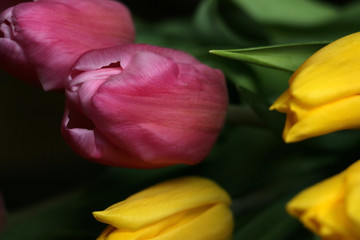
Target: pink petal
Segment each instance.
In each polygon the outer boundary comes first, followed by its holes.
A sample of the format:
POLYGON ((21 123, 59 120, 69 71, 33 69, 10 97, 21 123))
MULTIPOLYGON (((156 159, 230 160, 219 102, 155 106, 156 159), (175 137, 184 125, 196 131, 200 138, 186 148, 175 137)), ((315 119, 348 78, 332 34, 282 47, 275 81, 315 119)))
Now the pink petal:
POLYGON ((192 57, 179 51, 140 44, 130 44, 112 48, 90 51, 84 54, 75 64, 67 86, 79 86, 66 93, 76 94, 76 101, 71 95, 68 99, 81 106, 80 111, 89 118, 94 125, 95 139, 101 157, 95 161, 115 166, 141 167, 145 168, 166 166, 179 163, 192 164, 198 163, 207 155, 215 141, 223 125, 227 104, 227 94, 224 77, 220 71, 213 69, 202 64, 192 57), (176 62, 179 55, 180 62, 176 62))
POLYGON ((17 77, 21 78, 26 81, 35 85, 39 85, 37 78, 36 73, 33 68, 28 62, 27 58, 24 53, 22 48, 16 41, 12 40, 14 32, 12 21, 12 12, 13 8, 9 8, 0 14, 0 36, 4 36, 0 40, 0 66, 6 71, 17 77))
POLYGON ((35 67, 42 85, 45 90, 59 89, 64 87, 64 82, 71 69, 71 67, 80 55, 89 50, 113 46, 120 44, 132 42, 134 39, 134 28, 130 14, 126 7, 119 2, 107 0, 78 0, 75 5, 73 1, 57 0, 55 1, 45 0, 28 3, 18 4, 13 10, 13 15, 15 28, 13 40, 16 41, 23 50, 28 61, 35 67))
POLYGON ((19 0, 1 0, 0 3, 0 12, 4 11, 5 10, 22 2, 26 2, 25 1, 19 0))
POLYGON ((110 64, 119 62, 122 68, 125 68, 133 55, 139 51, 146 51, 158 54, 165 57, 172 59, 179 63, 198 64, 200 63, 193 57, 181 51, 170 49, 144 44, 131 44, 127 45, 126 44, 102 49, 97 49, 90 51, 83 55, 78 60, 74 66, 73 71, 85 71, 99 69, 106 66, 110 64))
POLYGON ((89 128, 91 121, 84 116, 83 116, 76 111, 71 112, 71 110, 68 105, 65 109, 64 115, 61 128, 62 128, 62 132, 63 136, 67 141, 71 145, 75 145, 77 146, 76 150, 79 155, 85 156, 93 158, 99 158, 100 154, 96 147, 94 133, 93 129, 89 128), (70 122, 74 117, 77 121, 75 124, 70 122), (70 113, 76 115, 71 117, 70 113), (80 117, 83 121, 79 120, 80 117))

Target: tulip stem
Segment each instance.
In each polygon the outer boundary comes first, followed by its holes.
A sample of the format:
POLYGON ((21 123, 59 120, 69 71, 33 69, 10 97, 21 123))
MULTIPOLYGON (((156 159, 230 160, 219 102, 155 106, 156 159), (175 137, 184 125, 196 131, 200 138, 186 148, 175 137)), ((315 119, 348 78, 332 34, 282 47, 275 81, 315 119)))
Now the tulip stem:
POLYGON ((254 112, 252 109, 246 106, 230 105, 229 105, 226 118, 227 123, 235 125, 250 126, 265 127, 266 125, 254 112))

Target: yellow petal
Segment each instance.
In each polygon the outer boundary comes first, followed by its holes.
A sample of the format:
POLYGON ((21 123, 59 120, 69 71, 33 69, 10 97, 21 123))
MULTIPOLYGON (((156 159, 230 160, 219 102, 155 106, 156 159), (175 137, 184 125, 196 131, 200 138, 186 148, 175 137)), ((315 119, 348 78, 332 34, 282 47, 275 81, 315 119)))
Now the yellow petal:
POLYGON ((324 239, 329 240, 351 240, 360 239, 360 161, 358 161, 341 173, 323 181, 301 192, 287 204, 287 211, 292 215, 300 219, 304 225, 324 239))
POLYGON ((228 206, 231 200, 228 194, 214 182, 208 179, 197 177, 187 177, 173 180, 158 184, 133 195, 125 200, 111 206, 103 211, 93 213, 95 218, 99 221, 109 224, 119 229, 125 229, 133 231, 161 220, 186 210, 213 204, 222 203, 228 206))
MULTIPOLYGON (((117 229, 111 226, 112 230, 110 231, 104 231, 101 235, 103 238, 96 240, 124 240, 147 239, 152 239, 156 237, 160 234, 167 229, 177 225, 186 217, 186 212, 182 212, 177 214, 176 214, 167 218, 163 219, 162 220, 146 226, 137 230, 121 229, 117 229)), ((191 214, 194 211, 190 211, 191 214)))
POLYGON ((332 177, 314 185, 313 186, 302 191, 289 202, 286 207, 287 211, 292 215, 296 217, 301 217, 308 209, 315 208, 322 208, 326 203, 335 201, 341 196, 343 185, 342 178, 343 178, 341 174, 332 177))
POLYGON ((300 218, 304 225, 314 232, 323 237, 337 239, 339 239, 335 237, 342 236, 352 236, 351 232, 351 228, 349 226, 349 220, 345 213, 344 201, 341 197, 340 199, 333 201, 325 202, 321 205, 308 209, 300 218))
POLYGON ((270 110, 276 110, 280 112, 288 112, 290 110, 289 107, 290 96, 288 91, 286 91, 271 105, 270 110))
POLYGON ((287 205, 287 211, 292 215, 300 219, 306 227, 321 236, 331 239, 336 239, 335 237, 339 235, 344 236, 349 233, 349 222, 344 210, 344 199, 343 195, 344 189, 343 178, 344 180, 344 174, 339 174, 315 185, 303 191, 290 201, 287 205))
POLYGON ((107 232, 106 237, 98 240, 138 240, 142 239, 163 240, 182 240, 186 239, 197 240, 230 240, 232 235, 233 227, 233 221, 231 212, 229 208, 223 204, 219 204, 209 207, 202 207, 177 214, 168 218, 135 231, 117 229, 111 232, 107 232))
POLYGON ((110 225, 109 224, 97 238, 96 240, 108 240, 108 238, 107 238, 112 232, 116 230, 116 228, 115 228, 110 225))
POLYGON ((194 218, 188 221, 185 217, 182 222, 170 229, 160 235, 153 240, 169 240, 167 239, 176 240, 182 240, 186 239, 197 240, 232 240, 233 224, 233 219, 232 214, 228 206, 222 204, 218 204, 213 206, 206 211, 194 218))
POLYGON ((355 33, 337 40, 324 47, 313 55, 294 73, 289 82, 290 86, 289 90, 291 95, 306 105, 311 106, 317 106, 331 102, 360 93, 360 43, 360 33, 355 33))
POLYGON ((348 216, 351 221, 352 229, 354 229, 354 235, 356 235, 360 240, 360 161, 357 161, 357 162, 350 166, 346 171, 345 183, 347 187, 346 190, 346 212, 348 216))
POLYGON ((296 142, 304 139, 321 135, 344 129, 350 129, 360 127, 360 111, 355 110, 360 108, 360 95, 356 95, 351 97, 346 98, 321 106, 311 109, 307 109, 294 103, 291 106, 291 112, 288 113, 286 125, 283 135, 285 142, 296 142))

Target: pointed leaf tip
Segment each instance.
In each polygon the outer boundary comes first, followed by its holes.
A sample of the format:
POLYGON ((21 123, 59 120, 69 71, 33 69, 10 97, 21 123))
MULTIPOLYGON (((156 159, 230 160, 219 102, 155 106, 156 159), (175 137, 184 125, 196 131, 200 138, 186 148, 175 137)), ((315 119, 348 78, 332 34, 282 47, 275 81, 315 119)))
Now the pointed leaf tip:
POLYGON ((241 49, 219 50, 210 50, 209 53, 237 60, 266 67, 271 68, 287 71, 294 71, 308 58, 314 53, 321 48, 325 46, 329 42, 312 42, 308 43, 298 43, 277 45, 258 47, 241 49))

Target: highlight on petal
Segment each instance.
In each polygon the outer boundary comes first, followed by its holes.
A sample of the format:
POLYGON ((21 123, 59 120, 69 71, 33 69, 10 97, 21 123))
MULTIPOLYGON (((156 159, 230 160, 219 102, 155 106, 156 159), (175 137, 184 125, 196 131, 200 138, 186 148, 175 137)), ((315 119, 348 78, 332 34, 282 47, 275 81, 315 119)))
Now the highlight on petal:
POLYGON ((301 192, 290 201, 287 205, 287 211, 292 215, 302 221, 304 225, 324 239, 334 240, 339 239, 360 239, 360 223, 358 215, 359 210, 360 190, 360 161, 358 161, 343 172, 321 182, 301 192))
POLYGON ((318 51, 307 60, 294 74, 291 78, 289 83, 290 85, 289 90, 291 95, 297 100, 310 107, 326 104, 351 96, 355 95, 360 93, 360 83, 357 79, 359 78, 360 74, 358 70, 360 51, 359 43, 360 39, 360 32, 358 32, 339 39, 329 44, 318 51))
POLYGON ((216 184, 210 180, 198 177, 186 177, 178 179, 172 180, 161 183, 144 190, 130 197, 125 200, 110 207, 103 211, 93 213, 96 219, 109 225, 98 238, 98 240, 112 240, 125 239, 129 240, 144 239, 164 240, 168 239, 179 240, 183 239, 206 240, 230 240, 232 236, 233 226, 233 218, 229 206, 231 200, 227 193, 216 184))

